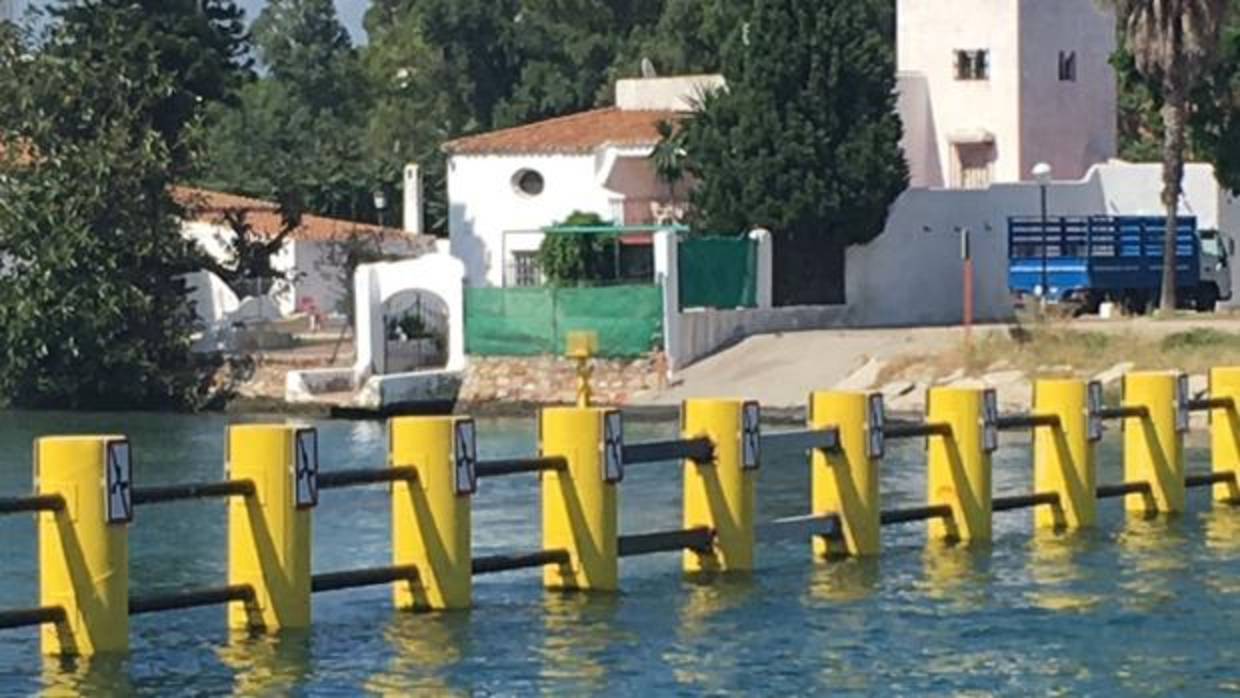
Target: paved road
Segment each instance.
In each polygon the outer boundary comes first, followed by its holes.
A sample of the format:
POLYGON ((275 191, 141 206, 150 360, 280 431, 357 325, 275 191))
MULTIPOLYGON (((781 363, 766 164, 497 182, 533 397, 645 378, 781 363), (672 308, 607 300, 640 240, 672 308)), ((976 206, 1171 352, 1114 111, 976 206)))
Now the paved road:
MULTIPOLYGON (((810 389, 830 388, 866 362, 870 357, 887 358, 913 352, 938 352, 953 346, 962 339, 961 328, 932 327, 891 329, 806 331, 751 337, 680 372, 667 390, 638 398, 636 404, 674 404, 691 397, 739 397, 755 399, 771 407, 803 406, 810 389)), ((975 328, 975 332, 1006 331, 1004 326, 975 328)))
MULTIPOLYGON (((751 337, 680 372, 667 390, 635 397, 634 404, 661 405, 674 404, 691 397, 737 397, 758 400, 771 407, 795 407, 804 405, 809 390, 833 387, 871 358, 885 359, 901 355, 941 352, 958 344, 963 337, 960 327, 922 327, 885 329, 808 331, 751 337)), ((1159 320, 1145 318, 1101 321, 1092 319, 1074 321, 1069 326, 1083 331, 1128 332, 1158 336, 1200 327, 1208 327, 1240 334, 1240 318, 1233 315, 1203 316, 1159 320)), ((974 328, 976 334, 1008 331, 1006 324, 974 328)))

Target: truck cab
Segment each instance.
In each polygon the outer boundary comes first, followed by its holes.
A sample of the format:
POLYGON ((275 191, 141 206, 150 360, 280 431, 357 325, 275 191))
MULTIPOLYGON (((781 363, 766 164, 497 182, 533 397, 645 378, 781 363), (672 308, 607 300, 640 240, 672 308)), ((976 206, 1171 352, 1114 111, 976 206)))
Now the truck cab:
POLYGON ((1216 302, 1230 300, 1232 296, 1232 285, 1230 265, 1230 259, 1235 253, 1235 240, 1222 234, 1218 230, 1204 229, 1199 232, 1200 242, 1200 280, 1195 298, 1197 309, 1204 311, 1213 310, 1216 302))

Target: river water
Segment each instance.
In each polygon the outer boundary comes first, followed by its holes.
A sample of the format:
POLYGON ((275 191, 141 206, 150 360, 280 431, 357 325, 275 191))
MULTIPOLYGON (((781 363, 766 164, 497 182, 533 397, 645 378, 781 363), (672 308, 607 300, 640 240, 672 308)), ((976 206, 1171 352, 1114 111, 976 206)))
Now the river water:
MULTIPOLYGON (((981 550, 926 546, 924 523, 887 528, 881 560, 814 564, 803 540, 760 543, 758 571, 749 577, 685 580, 675 553, 621 561, 622 593, 602 596, 544 593, 536 570, 478 578, 473 611, 435 615, 395 613, 386 587, 316 594, 312 630, 271 637, 230 636, 220 607, 137 616, 132 621, 132 652, 123 658, 75 662, 41 659, 34 629, 0 630, 0 695, 161 695, 547 694, 680 695, 737 692, 767 694, 1053 694, 1190 695, 1240 693, 1240 512, 1213 512, 1205 492, 1190 493, 1190 514, 1170 520, 1126 521, 1116 501, 1103 502, 1098 530, 1064 537, 1033 536, 1029 511, 997 514, 994 544, 981 550)), ((31 439, 51 433, 122 432, 134 441, 136 483, 149 484, 218 479, 222 473, 225 416, 0 412, 0 495, 29 492, 31 439)), ((132 591, 137 594, 224 583, 226 564, 224 503, 213 501, 142 507, 130 531, 132 591)), ((387 494, 376 488, 324 492, 315 514, 314 567, 318 572, 389 563, 387 494)), ((474 549, 478 555, 538 547, 538 492, 534 475, 483 481, 474 504, 474 549)), ((621 530, 630 533, 679 527, 680 476, 675 463, 632 467, 621 487, 621 530)), ((35 534, 32 516, 0 517, 0 609, 37 605, 35 534)), ((317 421, 323 470, 377 466, 384 462, 385 430, 380 422, 317 421)), ((759 520, 804 513, 808 505, 808 466, 801 456, 765 462, 758 481, 759 520)), ((890 447, 882 479, 885 507, 917 505, 924 500, 924 453, 920 440, 890 447)), ((533 419, 479 420, 482 457, 530 454, 536 445, 533 419)), ((998 494, 1028 493, 1032 474, 1027 437, 1005 438, 994 462, 998 494)), ((1120 480, 1117 432, 1102 444, 1100 481, 1120 480)), ((672 425, 629 424, 627 437, 637 440, 671 436, 672 425)), ((1209 466, 1204 444, 1190 441, 1190 469, 1209 466)))

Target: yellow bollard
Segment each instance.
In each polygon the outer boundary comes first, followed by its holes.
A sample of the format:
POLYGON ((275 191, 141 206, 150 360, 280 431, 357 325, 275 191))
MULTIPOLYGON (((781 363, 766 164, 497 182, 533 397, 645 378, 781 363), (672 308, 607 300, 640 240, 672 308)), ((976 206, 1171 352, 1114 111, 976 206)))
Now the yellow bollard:
POLYGON ((931 389, 928 396, 927 422, 948 424, 952 435, 930 437, 929 450, 928 500, 929 505, 949 505, 953 513, 950 519, 936 518, 929 521, 930 538, 964 541, 989 541, 992 536, 992 491, 991 456, 983 440, 987 438, 983 423, 983 409, 986 390, 944 387, 931 389))
POLYGON ((687 458, 684 462, 683 524, 685 529, 706 527, 716 532, 711 552, 704 554, 691 550, 683 551, 683 569, 688 572, 752 570, 754 565, 754 523, 757 452, 750 446, 755 461, 747 467, 743 460, 746 411, 751 410, 753 436, 757 435, 757 404, 736 400, 687 400, 682 407, 683 438, 709 437, 714 446, 714 462, 699 464, 687 458))
POLYGON ((858 556, 878 555, 880 547, 880 503, 878 461, 871 455, 870 440, 871 428, 881 428, 881 424, 871 424, 870 419, 881 419, 881 406, 878 414, 872 414, 870 407, 872 398, 882 398, 858 392, 817 392, 810 395, 809 424, 810 429, 838 428, 841 447, 835 451, 814 450, 811 457, 813 513, 819 516, 835 512, 840 518, 845 539, 842 549, 836 543, 820 536, 813 538, 813 551, 816 559, 843 554, 858 556))
POLYGON ((1209 374, 1210 398, 1229 398, 1232 402, 1230 407, 1213 409, 1210 413, 1213 471, 1217 473, 1231 473, 1235 479, 1231 482, 1216 483, 1213 488, 1214 501, 1240 504, 1240 368, 1230 367, 1213 368, 1209 374))
POLYGON ((229 626, 238 629, 255 629, 261 621, 261 629, 271 630, 309 627, 311 618, 311 509, 317 501, 317 435, 314 429, 283 425, 255 425, 230 425, 227 436, 227 477, 232 480, 249 480, 254 483, 255 495, 242 498, 236 497, 229 499, 229 585, 251 585, 256 595, 255 609, 248 609, 241 603, 229 604, 229 626))
POLYGON ((1039 427, 1034 430, 1035 491, 1039 493, 1055 493, 1059 495, 1059 506, 1041 506, 1034 508, 1035 526, 1042 528, 1081 528, 1094 526, 1097 518, 1096 475, 1095 449, 1089 433, 1089 387, 1084 381, 1068 379, 1042 379, 1035 383, 1033 412, 1038 415, 1055 415, 1059 421, 1058 427, 1039 427))
POLYGON ((563 456, 568 462, 564 471, 545 471, 541 475, 543 546, 544 550, 565 550, 569 555, 569 563, 561 565, 549 565, 543 569, 545 588, 612 591, 618 589, 618 509, 616 485, 622 475, 619 459, 622 434, 618 411, 596 408, 574 408, 558 407, 544 409, 540 417, 541 453, 546 456, 563 456))
POLYGON ((78 436, 37 438, 34 449, 34 477, 38 494, 62 496, 65 504, 63 511, 38 513, 40 582, 40 606, 64 608, 66 623, 41 625, 41 642, 43 654, 87 656, 105 652, 123 652, 129 649, 128 552, 126 524, 131 517, 129 443, 121 436, 78 436))
POLYGON ((393 564, 397 566, 415 565, 419 575, 416 583, 399 582, 394 585, 394 603, 400 609, 432 610, 465 609, 471 605, 472 586, 471 517, 471 495, 474 490, 474 424, 472 420, 452 417, 403 417, 390 420, 390 461, 392 466, 414 466, 418 474, 416 481, 402 480, 394 483, 392 489, 393 564))
POLYGON ((1152 497, 1134 493, 1125 497, 1126 511, 1146 513, 1173 513, 1185 511, 1186 494, 1182 434, 1177 423, 1178 402, 1177 395, 1179 375, 1172 372, 1134 372, 1123 377, 1124 405, 1144 407, 1148 410, 1148 417, 1127 420, 1124 432, 1124 478, 1126 482, 1148 482, 1151 488, 1152 497))

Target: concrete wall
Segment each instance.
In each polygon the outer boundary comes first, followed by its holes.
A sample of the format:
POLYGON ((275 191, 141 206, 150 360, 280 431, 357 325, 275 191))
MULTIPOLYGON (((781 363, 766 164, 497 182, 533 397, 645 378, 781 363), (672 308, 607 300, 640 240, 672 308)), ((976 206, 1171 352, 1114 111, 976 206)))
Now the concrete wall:
MULTIPOLYGON (((974 266, 974 317, 977 322, 1001 321, 1012 317, 1007 275, 1007 217, 1040 213, 1040 187, 1031 183, 1007 183, 980 190, 910 189, 894 203, 883 233, 867 245, 850 247, 846 254, 846 305, 833 307, 779 308, 732 311, 707 310, 669 311, 664 320, 670 367, 677 370, 749 335, 805 329, 958 324, 963 320, 963 272, 958 229, 969 228, 974 266)), ((1115 163, 1094 167, 1084 179, 1051 183, 1048 192, 1049 215, 1160 215, 1161 166, 1115 163)), ((1211 166, 1191 163, 1186 170, 1181 213, 1197 216, 1201 228, 1218 228, 1240 237, 1240 202, 1220 191, 1211 166)), ((675 250, 656 238, 656 269, 675 269, 675 250)), ((674 274, 664 278, 667 308, 678 308, 674 274)), ((1233 287, 1240 288, 1236 265, 1232 265, 1233 287)))

